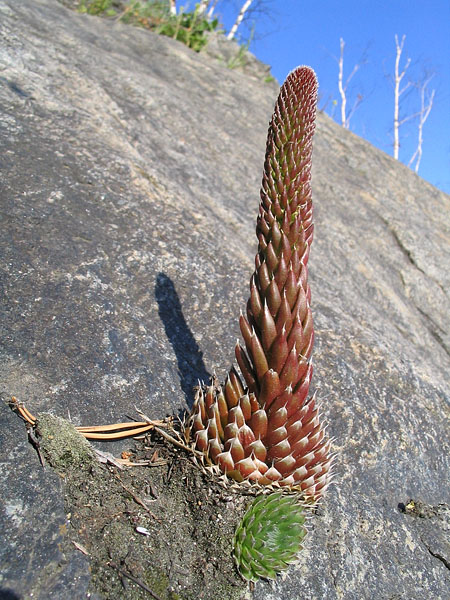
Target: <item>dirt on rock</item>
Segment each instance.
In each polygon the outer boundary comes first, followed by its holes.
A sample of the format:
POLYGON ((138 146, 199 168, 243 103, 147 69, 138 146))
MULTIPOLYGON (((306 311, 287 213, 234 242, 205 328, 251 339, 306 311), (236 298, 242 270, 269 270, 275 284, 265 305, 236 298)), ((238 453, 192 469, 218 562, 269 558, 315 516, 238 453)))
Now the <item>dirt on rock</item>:
POLYGON ((145 463, 137 466, 120 468, 109 462, 101 463, 91 446, 68 421, 50 415, 41 415, 36 426, 42 454, 63 479, 66 514, 65 544, 72 544, 90 557, 92 574, 91 591, 97 597, 114 600, 135 600, 151 598, 162 600, 238 600, 244 597, 248 585, 239 576, 232 557, 232 541, 235 529, 251 498, 215 479, 196 465, 188 452, 173 446, 155 434, 147 435, 143 440, 136 442, 125 456, 131 463, 145 463))

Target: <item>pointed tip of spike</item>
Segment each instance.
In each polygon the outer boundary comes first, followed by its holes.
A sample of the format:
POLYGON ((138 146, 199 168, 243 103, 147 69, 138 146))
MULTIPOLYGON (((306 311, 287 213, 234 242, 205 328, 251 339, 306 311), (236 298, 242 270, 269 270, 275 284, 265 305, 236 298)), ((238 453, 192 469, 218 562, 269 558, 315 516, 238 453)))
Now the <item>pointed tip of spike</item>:
POLYGON ((292 75, 296 72, 300 70, 304 70, 310 72, 314 77, 317 83, 317 76, 315 70, 311 67, 307 65, 299 65, 291 70, 288 74, 286 78, 286 79, 292 75))

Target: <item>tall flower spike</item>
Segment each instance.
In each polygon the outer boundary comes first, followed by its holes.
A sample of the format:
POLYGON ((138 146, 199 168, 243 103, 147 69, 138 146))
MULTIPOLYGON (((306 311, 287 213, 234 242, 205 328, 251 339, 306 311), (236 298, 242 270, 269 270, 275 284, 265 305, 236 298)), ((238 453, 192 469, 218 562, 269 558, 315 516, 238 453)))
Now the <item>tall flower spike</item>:
POLYGON ((313 235, 311 185, 311 161, 317 93, 317 81, 314 71, 308 67, 299 67, 289 74, 280 91, 269 127, 256 230, 258 245, 246 314, 240 316, 240 327, 245 347, 236 344, 235 355, 246 386, 233 367, 222 387, 215 380, 211 386, 198 389, 187 433, 209 463, 218 465, 221 471, 238 481, 247 481, 299 490, 310 500, 315 501, 325 492, 330 480, 332 459, 330 448, 314 397, 307 398, 312 374, 311 356, 314 334, 307 266, 313 235))

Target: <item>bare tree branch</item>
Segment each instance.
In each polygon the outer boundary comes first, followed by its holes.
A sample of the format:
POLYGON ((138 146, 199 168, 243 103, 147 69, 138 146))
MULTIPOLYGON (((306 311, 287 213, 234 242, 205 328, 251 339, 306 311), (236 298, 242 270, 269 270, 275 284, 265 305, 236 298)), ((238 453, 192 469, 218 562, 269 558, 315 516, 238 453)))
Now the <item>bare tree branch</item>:
POLYGON ((357 94, 357 96, 352 107, 347 116, 346 121, 346 127, 348 130, 349 126, 350 120, 353 115, 363 100, 364 98, 362 94, 357 94))
POLYGON ((214 0, 211 4, 210 7, 208 11, 207 18, 210 19, 212 18, 215 8, 218 2, 218 0, 214 0))
POLYGON ((417 117, 421 114, 421 111, 418 111, 414 113, 405 117, 401 120, 398 121, 398 125, 400 126, 406 122, 413 119, 417 117))
POLYGON ((239 26, 244 18, 245 14, 250 7, 250 4, 251 6, 253 0, 246 0, 242 6, 237 18, 230 31, 227 36, 228 41, 229 40, 233 39, 239 26))
POLYGON ((394 81, 394 158, 398 160, 400 142, 399 144, 399 129, 400 125, 411 118, 412 116, 399 121, 399 103, 400 97, 410 86, 412 82, 408 82, 404 87, 400 89, 401 82, 406 72, 410 65, 411 59, 408 58, 401 73, 399 71, 400 60, 406 36, 404 34, 399 44, 397 33, 395 36, 396 50, 395 70, 394 81))
POLYGON ((343 127, 349 129, 350 120, 351 118, 363 99, 362 94, 358 94, 350 112, 347 115, 347 96, 346 94, 348 85, 353 77, 365 61, 355 64, 352 71, 345 81, 345 85, 343 82, 344 49, 345 45, 343 38, 340 38, 340 56, 338 62, 339 67, 338 86, 341 99, 341 123, 343 127))
POLYGON ((419 118, 417 147, 408 164, 410 168, 415 160, 416 162, 414 169, 417 173, 422 157, 423 135, 423 127, 430 113, 433 103, 436 90, 432 90, 431 94, 427 94, 427 87, 433 76, 424 76, 421 81, 414 82, 410 80, 401 87, 401 82, 411 62, 410 58, 407 59, 402 71, 400 73, 400 61, 406 36, 404 34, 400 42, 395 34, 396 53, 394 83, 394 158, 399 159, 399 149, 400 145, 399 136, 399 127, 408 121, 419 118), (406 91, 413 87, 417 88, 420 92, 421 105, 419 110, 406 116, 401 120, 399 116, 399 108, 400 98, 406 91))
POLYGON ((169 0, 169 10, 171 15, 176 15, 177 13, 176 4, 176 0, 169 0))
POLYGON ((200 3, 199 1, 196 8, 197 10, 197 14, 200 15, 204 14, 205 13, 207 9, 209 4, 209 0, 200 0, 200 3))
POLYGON ((340 48, 339 69, 339 73, 338 82, 339 92, 341 96, 341 123, 343 127, 345 127, 346 121, 346 97, 345 90, 343 84, 343 63, 344 49, 345 43, 343 39, 344 38, 340 38, 340 48))
POLYGON ((408 164, 410 168, 415 159, 417 159, 414 169, 417 174, 422 156, 423 132, 423 127, 430 113, 433 104, 435 93, 435 89, 433 89, 427 99, 427 104, 425 104, 426 89, 433 76, 431 76, 420 85, 421 105, 418 133, 418 145, 413 155, 408 164))

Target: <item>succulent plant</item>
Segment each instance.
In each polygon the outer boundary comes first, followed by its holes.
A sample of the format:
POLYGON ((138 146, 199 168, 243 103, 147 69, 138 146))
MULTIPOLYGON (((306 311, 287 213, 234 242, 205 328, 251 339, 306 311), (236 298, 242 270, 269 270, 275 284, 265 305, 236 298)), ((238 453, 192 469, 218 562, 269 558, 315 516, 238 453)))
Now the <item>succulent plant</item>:
MULTIPOLYGON (((244 346, 237 342, 235 353, 241 374, 232 366, 223 385, 214 377, 210 385, 199 386, 185 432, 186 440, 207 465, 237 481, 267 487, 248 507, 234 534, 234 557, 239 571, 246 580, 272 579, 296 559, 306 534, 305 521, 306 504, 314 503, 323 495, 330 482, 333 457, 314 395, 309 397, 309 388, 313 370, 311 361, 314 333, 307 265, 313 237, 311 179, 312 140, 315 128, 317 81, 313 70, 308 67, 299 67, 289 74, 280 91, 269 128, 256 230, 258 246, 245 317, 241 314, 240 325, 244 346)), ((143 415, 145 421, 78 428, 79 433, 90 439, 118 439, 153 429, 177 446, 186 447, 181 438, 172 437, 163 427, 172 429, 169 422, 152 421, 143 415)), ((11 404, 29 425, 35 426, 36 418, 13 397, 11 404)))
POLYGON ((261 578, 275 579, 277 573, 283 570, 295 560, 301 548, 301 544, 306 534, 304 509, 296 497, 275 492, 269 495, 259 495, 249 507, 236 530, 234 538, 234 556, 237 567, 242 577, 253 582, 261 578))
POLYGON ((235 368, 231 369, 223 386, 215 379, 208 385, 198 389, 186 432, 187 438, 202 452, 207 463, 218 467, 220 471, 238 481, 246 481, 298 490, 314 502, 325 492, 330 480, 332 459, 330 447, 314 396, 308 397, 312 371, 311 357, 314 335, 307 265, 313 234, 311 188, 310 184, 312 143, 315 126, 317 83, 314 71, 308 67, 299 67, 289 74, 280 91, 269 128, 256 231, 259 244, 255 261, 256 267, 250 282, 250 295, 245 316, 240 316, 240 329, 246 346, 236 345, 235 354, 245 385, 235 368))

